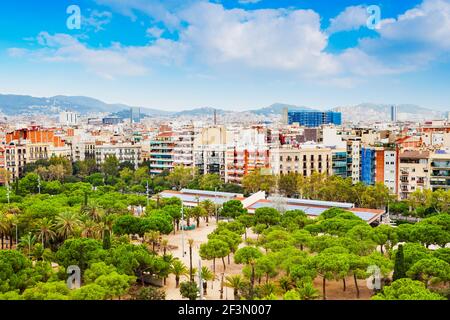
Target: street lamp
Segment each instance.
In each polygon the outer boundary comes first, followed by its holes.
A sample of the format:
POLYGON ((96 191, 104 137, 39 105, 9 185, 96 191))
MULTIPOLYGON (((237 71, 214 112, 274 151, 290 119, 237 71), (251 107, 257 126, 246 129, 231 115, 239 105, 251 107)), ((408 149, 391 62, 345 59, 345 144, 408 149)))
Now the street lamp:
POLYGON ((182 257, 186 256, 185 255, 184 240, 184 206, 182 201, 181 212, 181 220, 182 236, 182 257))

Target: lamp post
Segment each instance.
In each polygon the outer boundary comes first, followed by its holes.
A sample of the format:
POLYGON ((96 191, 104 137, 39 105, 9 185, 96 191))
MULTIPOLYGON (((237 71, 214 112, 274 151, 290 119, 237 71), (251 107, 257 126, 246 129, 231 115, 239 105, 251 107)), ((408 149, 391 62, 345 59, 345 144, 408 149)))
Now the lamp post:
POLYGON ((181 211, 181 220, 182 236, 182 256, 184 259, 185 254, 184 241, 184 206, 182 202, 181 211))
POLYGON ((216 220, 216 224, 218 224, 218 217, 217 202, 217 186, 215 189, 215 193, 214 197, 215 199, 214 204, 215 210, 216 220))

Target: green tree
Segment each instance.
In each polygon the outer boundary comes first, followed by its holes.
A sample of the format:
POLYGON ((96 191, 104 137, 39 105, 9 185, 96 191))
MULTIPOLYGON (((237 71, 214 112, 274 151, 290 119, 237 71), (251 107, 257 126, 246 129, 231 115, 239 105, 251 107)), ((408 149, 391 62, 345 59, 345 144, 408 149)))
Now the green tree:
POLYGON ((111 177, 117 177, 119 174, 119 161, 115 155, 110 155, 105 158, 105 159, 101 166, 103 174, 104 174, 106 178, 111 177))
POLYGON ((217 174, 205 174, 200 177, 199 186, 200 184, 200 189, 212 191, 221 189, 222 183, 220 176, 217 174))
POLYGON ((404 258, 403 245, 400 244, 395 254, 395 260, 393 277, 393 281, 395 281, 402 278, 406 278, 406 269, 405 262, 404 258))
POLYGON ((194 175, 193 169, 188 167, 181 166, 177 166, 173 168, 173 169, 167 177, 167 181, 171 184, 169 185, 176 187, 177 190, 181 190, 183 188, 187 186, 187 185, 193 177, 194 175))
POLYGON ((183 276, 190 274, 187 268, 183 263, 183 262, 178 259, 175 259, 172 263, 170 271, 173 275, 174 273, 176 284, 176 288, 178 288, 179 287, 180 277, 183 276))
POLYGON ((85 285, 75 290, 70 293, 71 300, 103 300, 107 296, 107 292, 105 288, 97 284, 93 283, 90 284, 86 285, 85 285))
POLYGON ((253 297, 254 291, 253 293, 254 288, 255 276, 255 264, 257 259, 263 256, 262 255, 262 254, 257 248, 248 246, 242 248, 238 250, 237 251, 234 256, 235 263, 239 264, 243 264, 250 265, 251 269, 250 286, 250 297, 253 297))
POLYGON ((216 279, 216 278, 213 272, 208 268, 204 266, 201 268, 201 272, 203 291, 203 293, 206 297, 207 293, 207 282, 216 279))
POLYGON ((207 260, 213 260, 213 271, 215 275, 215 258, 222 258, 224 269, 225 271, 226 267, 224 258, 231 252, 227 243, 221 240, 212 238, 206 243, 200 245, 199 253, 201 258, 207 260))
POLYGON ((187 282, 182 282, 180 286, 180 292, 183 298, 186 298, 190 300, 196 300, 198 296, 199 292, 199 290, 198 286, 196 282, 186 281, 187 282))
POLYGON ((132 283, 135 281, 135 277, 117 273, 118 272, 112 272, 111 274, 99 276, 94 282, 101 287, 103 287, 106 292, 105 298, 114 299, 112 298, 118 297, 120 301, 121 296, 127 293, 130 288, 132 283))
POLYGON ((233 218, 234 219, 239 217, 240 215, 247 214, 247 209, 244 208, 242 202, 238 200, 230 200, 224 203, 223 202, 221 213, 220 211, 221 216, 233 218))
POLYGON ((83 277, 84 283, 89 284, 95 282, 95 280, 99 277, 103 275, 107 275, 117 271, 115 267, 111 265, 107 265, 104 261, 100 262, 92 263, 90 267, 85 271, 83 277))
POLYGON ((57 216, 56 219, 56 230, 58 235, 64 239, 70 238, 72 236, 76 234, 81 224, 81 222, 76 212, 65 211, 57 216))
POLYGON ((407 278, 403 278, 393 282, 390 286, 385 286, 382 291, 376 295, 371 298, 374 300, 445 300, 445 298, 436 293, 433 293, 426 288, 424 284, 419 281, 412 280, 407 278))
POLYGON ((244 285, 244 281, 241 275, 239 274, 235 275, 231 275, 226 277, 225 279, 226 281, 224 283, 225 286, 233 289, 234 297, 235 300, 240 300, 239 291, 243 286, 244 285))
POLYGON ((138 297, 137 295, 137 300, 165 300, 166 298, 166 294, 164 290, 155 288, 156 287, 143 287, 139 292, 138 297))
POLYGON ((36 286, 26 289, 23 293, 23 298, 26 300, 69 300, 70 291, 64 281, 60 281, 58 282, 45 282, 47 283, 40 282, 36 284, 36 286))
POLYGON ((435 283, 440 282, 446 282, 450 280, 450 267, 449 263, 439 259, 435 258, 430 258, 428 259, 423 259, 416 262, 407 272, 407 276, 411 278, 420 280, 424 282, 426 288, 428 288, 430 281, 435 283))
POLYGON ((83 238, 67 239, 56 253, 56 259, 58 263, 66 268, 71 265, 75 265, 79 266, 82 271, 86 270, 91 263, 96 262, 102 261, 105 256, 106 252, 102 248, 102 244, 98 241, 93 239, 83 238))
POLYGON ((268 226, 275 225, 279 223, 281 218, 280 214, 276 209, 267 207, 262 207, 264 208, 259 208, 255 210, 255 222, 258 224, 264 224, 268 226))

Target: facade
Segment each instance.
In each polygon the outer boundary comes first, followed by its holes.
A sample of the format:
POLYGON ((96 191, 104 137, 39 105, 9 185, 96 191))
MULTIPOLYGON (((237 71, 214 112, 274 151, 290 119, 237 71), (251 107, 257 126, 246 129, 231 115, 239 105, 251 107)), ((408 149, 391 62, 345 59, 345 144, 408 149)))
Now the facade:
POLYGON ((226 126, 212 126, 203 128, 201 130, 195 138, 194 143, 194 150, 193 154, 194 158, 194 164, 200 174, 218 174, 225 180, 227 170, 226 166, 227 146, 227 142, 231 140, 225 127, 226 126))
POLYGON ((399 162, 399 149, 396 147, 387 146, 385 147, 379 147, 375 148, 375 183, 380 183, 384 185, 389 188, 391 194, 398 194, 398 190, 399 162))
POLYGON ((193 125, 186 125, 176 131, 174 137, 174 141, 175 145, 173 149, 173 162, 175 166, 181 165, 185 166, 194 167, 194 150, 195 130, 193 125))
POLYGON ((407 151, 400 154, 399 177, 400 175, 399 188, 399 197, 401 200, 408 199, 410 194, 417 190, 424 190, 430 188, 430 152, 411 151, 407 151))
POLYGON ((118 159, 120 163, 129 162, 137 169, 141 161, 141 146, 129 143, 122 143, 118 144, 109 144, 97 145, 95 148, 96 157, 96 161, 97 165, 101 165, 105 160, 108 156, 114 156, 118 159))
POLYGON ((312 147, 301 148, 287 146, 270 150, 270 158, 272 173, 276 175, 283 174, 287 174, 292 172, 300 174, 306 177, 311 175, 314 172, 323 173, 329 175, 333 175, 332 160, 332 151, 330 148, 312 147))
POLYGON ((78 125, 79 121, 79 117, 78 113, 73 112, 69 111, 63 111, 65 112, 61 112, 59 116, 59 121, 61 125, 66 126, 73 126, 78 125))
POLYGON ((326 112, 310 111, 289 111, 288 114, 288 124, 298 123, 303 126, 310 127, 319 127, 322 125, 328 124, 341 125, 342 123, 342 117, 340 112, 334 112, 330 111, 326 112))
POLYGON ((431 174, 430 181, 430 186, 433 191, 439 189, 450 190, 450 152, 443 151, 439 150, 432 154, 431 155, 430 176, 431 174))
POLYGON ((154 139, 150 141, 150 174, 159 174, 165 170, 172 170, 174 166, 174 150, 176 146, 175 141, 175 135, 171 128, 167 126, 161 126, 158 133, 154 139))
POLYGON ((332 150, 332 163, 333 175, 335 175, 339 176, 343 178, 347 178, 347 153, 345 148, 343 149, 336 149, 332 150))
POLYGON ((374 148, 366 147, 362 147, 361 150, 361 166, 360 175, 361 173, 360 181, 364 183, 366 185, 374 185, 375 183, 376 158, 376 152, 374 148))
POLYGON ((361 152, 360 153, 361 146, 361 141, 357 138, 348 138, 347 141, 347 177, 351 177, 354 184, 360 181, 360 160, 361 152))

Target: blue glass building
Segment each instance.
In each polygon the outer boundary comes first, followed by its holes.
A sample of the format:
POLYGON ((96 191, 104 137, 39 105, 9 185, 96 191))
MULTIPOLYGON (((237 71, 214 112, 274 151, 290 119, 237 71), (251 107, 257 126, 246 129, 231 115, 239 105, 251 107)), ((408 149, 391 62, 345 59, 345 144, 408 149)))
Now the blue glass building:
POLYGON ((289 111, 288 114, 288 124, 298 123, 303 126, 310 127, 318 127, 322 125, 328 124, 341 125, 342 123, 342 116, 340 112, 334 112, 330 111, 326 112, 312 111, 289 111))
POLYGON ((374 149, 365 148, 361 148, 361 156, 360 163, 361 161, 360 181, 362 182, 366 185, 374 185, 375 183, 376 153, 374 149))

